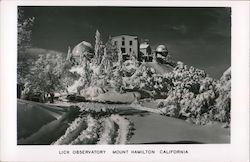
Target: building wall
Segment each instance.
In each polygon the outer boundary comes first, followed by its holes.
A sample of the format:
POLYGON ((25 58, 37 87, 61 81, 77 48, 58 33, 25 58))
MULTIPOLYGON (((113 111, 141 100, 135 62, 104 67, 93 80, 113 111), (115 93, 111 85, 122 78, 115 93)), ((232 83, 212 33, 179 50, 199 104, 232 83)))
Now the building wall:
POLYGON ((138 59, 139 46, 138 37, 136 36, 122 35, 120 36, 112 37, 112 43, 116 45, 117 45, 117 47, 121 50, 123 54, 128 53, 126 54, 130 55, 134 54, 138 59))
POLYGON ((142 48, 141 47, 140 52, 142 52, 144 56, 152 56, 151 49, 149 45, 147 48, 142 48))
POLYGON ((140 48, 141 56, 141 61, 150 62, 152 62, 153 58, 152 52, 150 46, 146 47, 148 48, 140 48))
POLYGON ((148 55, 147 52, 147 48, 142 48, 144 49, 140 49, 140 53, 141 51, 143 55, 148 55))

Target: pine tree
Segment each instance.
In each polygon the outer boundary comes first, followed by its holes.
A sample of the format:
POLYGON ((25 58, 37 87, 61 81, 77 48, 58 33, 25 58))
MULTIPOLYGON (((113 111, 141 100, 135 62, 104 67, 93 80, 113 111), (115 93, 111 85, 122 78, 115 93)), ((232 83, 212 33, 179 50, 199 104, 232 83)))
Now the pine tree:
POLYGON ((72 55, 70 46, 68 46, 68 51, 66 60, 69 61, 71 59, 72 55))
POLYGON ((103 69, 105 74, 107 75, 111 66, 112 62, 111 63, 111 59, 107 53, 106 47, 104 50, 104 54, 102 58, 101 65, 99 65, 105 68, 103 69))
POLYGON ((102 41, 100 32, 97 30, 96 29, 95 42, 95 58, 97 61, 96 63, 99 65, 101 62, 102 57, 104 52, 103 49, 104 51, 104 46, 102 41))
POLYGON ((118 55, 118 66, 121 68, 122 67, 123 59, 121 50, 119 50, 118 55))
POLYGON ((120 92, 121 88, 123 84, 122 71, 121 67, 119 65, 117 68, 116 66, 116 70, 115 68, 113 75, 113 78, 112 78, 114 82, 115 90, 118 92, 120 92))
POLYGON ((107 78, 110 78, 111 71, 113 66, 113 63, 118 61, 118 51, 116 46, 112 44, 112 39, 110 35, 109 38, 106 44, 105 45, 104 51, 104 55, 103 55, 101 64, 103 65, 105 74, 107 75, 107 78))
POLYGON ((81 77, 84 81, 83 87, 85 87, 83 88, 89 87, 91 80, 91 76, 90 71, 89 62, 86 57, 83 57, 80 67, 81 65, 83 69, 82 72, 81 77))
POLYGON ((117 46, 112 43, 112 38, 110 35, 109 38, 106 44, 105 43, 106 53, 107 55, 112 62, 117 62, 118 60, 118 51, 119 53, 117 46))

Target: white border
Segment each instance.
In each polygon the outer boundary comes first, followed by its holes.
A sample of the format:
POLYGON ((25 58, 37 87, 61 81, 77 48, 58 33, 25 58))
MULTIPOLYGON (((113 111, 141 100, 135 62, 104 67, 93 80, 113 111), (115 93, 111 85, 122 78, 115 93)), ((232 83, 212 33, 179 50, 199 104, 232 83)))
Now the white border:
POLYGON ((235 1, 137 1, 83 1, 21 1, 7 1, 1 1, 1 51, 0 55, 1 85, 0 93, 1 123, 1 149, 0 160, 3 161, 103 161, 192 161, 248 161, 249 159, 249 68, 249 1, 244 1, 237 2, 235 1), (232 105, 231 144, 217 144, 195 145, 137 145, 133 146, 123 145, 114 145, 62 146, 16 146, 16 71, 17 49, 16 44, 17 36, 16 32, 17 16, 17 5, 36 5, 73 6, 77 5, 100 6, 175 6, 196 7, 200 6, 209 7, 232 7, 232 105), (189 154, 166 155, 162 154, 152 155, 112 155, 110 150, 116 149, 140 149, 167 150, 171 149, 188 150, 189 154), (90 156, 88 155, 59 155, 58 151, 64 149, 68 150, 95 149, 104 149, 108 152, 105 156, 99 155, 90 156))

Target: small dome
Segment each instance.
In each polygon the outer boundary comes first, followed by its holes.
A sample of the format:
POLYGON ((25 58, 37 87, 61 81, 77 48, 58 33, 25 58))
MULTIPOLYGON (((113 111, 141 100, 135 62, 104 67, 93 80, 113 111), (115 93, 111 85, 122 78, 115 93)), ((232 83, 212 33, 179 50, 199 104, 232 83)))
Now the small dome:
POLYGON ((165 45, 160 45, 156 48, 156 52, 168 52, 168 51, 165 45))
POLYGON ((89 42, 83 41, 82 42, 75 46, 72 51, 72 56, 77 56, 89 54, 88 55, 91 53, 94 53, 93 47, 92 46, 89 42))

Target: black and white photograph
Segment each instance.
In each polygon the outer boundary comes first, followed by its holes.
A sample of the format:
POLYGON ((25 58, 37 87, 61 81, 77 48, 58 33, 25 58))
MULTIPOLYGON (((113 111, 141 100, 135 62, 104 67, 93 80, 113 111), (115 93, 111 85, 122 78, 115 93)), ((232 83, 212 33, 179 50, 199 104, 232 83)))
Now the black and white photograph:
POLYGON ((122 6, 17 6, 17 126, 17 145, 99 145, 190 144, 230 144, 231 133, 231 7, 162 7, 122 6))
POLYGON ((195 162, 226 162, 230 161, 249 162, 249 128, 250 104, 249 100, 250 78, 250 1, 213 1, 185 0, 181 1, 169 0, 150 0, 146 1, 136 0, 38 0, 0 0, 0 156, 0 161, 8 162, 19 161, 31 162, 40 161, 48 162, 55 161, 91 161, 95 162, 106 161, 115 162, 119 161, 130 162, 148 161, 195 162))

